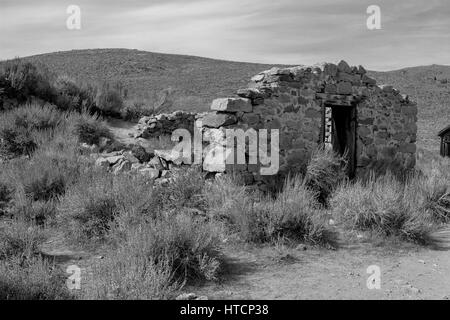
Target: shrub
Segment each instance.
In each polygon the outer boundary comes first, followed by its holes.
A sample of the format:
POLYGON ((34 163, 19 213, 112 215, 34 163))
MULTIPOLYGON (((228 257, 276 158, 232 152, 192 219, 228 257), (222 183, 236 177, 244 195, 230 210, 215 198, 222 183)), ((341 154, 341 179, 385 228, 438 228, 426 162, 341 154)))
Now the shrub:
POLYGON ((105 124, 94 117, 90 117, 85 115, 86 116, 80 116, 76 121, 74 127, 74 132, 77 137, 81 143, 86 143, 90 145, 99 145, 101 138, 113 139, 111 133, 105 124))
POLYGON ((168 210, 184 208, 191 208, 204 209, 206 204, 205 200, 203 196, 204 176, 202 172, 197 167, 192 167, 185 170, 184 169, 174 172, 173 180, 170 183, 158 185, 153 192, 153 203, 154 207, 161 211, 164 210, 168 210))
POLYGON ((66 188, 76 182, 81 172, 90 168, 78 159, 79 158, 67 151, 65 148, 52 150, 51 144, 34 154, 29 160, 25 159, 15 159, 15 160, 3 165, 2 179, 7 179, 14 190, 14 207, 10 208, 9 213, 15 216, 34 221, 40 224, 46 222, 47 218, 53 218, 55 213, 54 202, 65 193, 66 188))
POLYGON ((61 299, 70 299, 71 297, 64 285, 64 275, 39 257, 40 246, 46 238, 45 232, 40 228, 38 228, 22 220, 4 220, 0 221, 0 300, 22 300, 61 299))
POLYGON ((0 261, 0 300, 54 300, 73 299, 65 285, 65 275, 60 271, 39 258, 35 257, 25 262, 19 259, 12 259, 8 261, 0 261))
POLYGON ((126 104, 123 108, 121 113, 121 117, 125 120, 130 121, 136 121, 140 119, 145 116, 149 116, 154 115, 155 111, 153 107, 148 107, 145 102, 137 101, 133 101, 133 102, 126 104))
POLYGON ((104 85, 97 95, 96 100, 96 105, 101 114, 105 116, 120 116, 120 113, 123 106, 123 100, 120 92, 117 88, 112 88, 108 85, 104 85))
POLYGON ((0 147, 6 154, 11 156, 30 155, 35 151, 38 145, 39 132, 56 128, 61 122, 61 114, 52 106, 46 105, 42 107, 34 104, 15 109, 4 113, 0 119, 0 135, 1 143, 0 147))
POLYGON ((242 199, 242 203, 249 195, 249 188, 246 186, 241 184, 237 181, 237 177, 229 174, 217 177, 213 180, 206 180, 203 191, 205 200, 206 199, 209 212, 216 218, 229 220, 231 211, 242 199))
POLYGON ((255 204, 253 208, 250 212, 250 222, 256 226, 251 234, 255 236, 252 241, 272 241, 281 237, 285 237, 322 245, 331 244, 334 240, 331 232, 326 228, 328 221, 324 212, 320 210, 319 205, 316 200, 316 194, 307 187, 303 179, 296 177, 292 179, 288 178, 282 192, 274 199, 267 197, 260 202, 255 204))
POLYGON ((405 189, 405 203, 409 205, 414 210, 425 212, 435 223, 446 223, 450 221, 450 181, 440 175, 438 176, 427 177, 421 176, 412 176, 407 182, 405 189))
POLYGON ((143 244, 142 251, 145 255, 154 257, 156 263, 163 257, 167 257, 172 267, 172 270, 176 276, 185 279, 190 279, 197 278, 209 280, 215 280, 220 264, 218 259, 219 253, 219 246, 220 240, 218 231, 213 225, 200 219, 196 219, 188 214, 181 213, 165 218, 153 220, 141 230, 131 235, 129 239, 130 243, 136 245, 143 244))
POLYGON ((31 225, 21 220, 2 220, 0 223, 0 261, 10 259, 16 257, 16 258, 27 259, 36 255, 39 251, 39 247, 45 239, 45 233, 38 228, 31 225))
POLYGON ((254 242, 272 242, 282 237, 318 244, 332 244, 335 236, 326 228, 327 222, 325 213, 321 210, 316 198, 316 194, 307 187, 304 180, 298 176, 286 180, 283 190, 274 198, 256 193, 249 193, 242 187, 238 187, 238 191, 234 191, 227 180, 219 179, 217 187, 211 188, 219 193, 222 188, 222 195, 214 197, 214 200, 209 202, 213 207, 212 211, 216 216, 225 217, 232 229, 237 231, 245 241, 254 242), (234 193, 235 197, 228 197, 234 193))
POLYGON ((179 290, 181 285, 174 281, 171 268, 168 261, 161 258, 157 265, 151 257, 145 256, 129 245, 124 245, 116 250, 112 250, 94 269, 93 291, 86 294, 87 298, 99 299, 124 300, 139 300, 137 299, 148 300, 169 299, 175 297, 179 290))
POLYGON ((5 214, 13 198, 14 193, 14 189, 8 184, 6 184, 1 181, 0 182, 0 217, 5 214))
POLYGON ((165 213, 150 219, 140 219, 139 223, 128 227, 122 235, 122 240, 117 242, 120 246, 125 242, 125 246, 129 252, 133 252, 136 257, 144 257, 158 266, 168 264, 170 268, 170 274, 175 280, 179 281, 198 279, 215 280, 220 266, 220 233, 218 229, 212 222, 208 222, 183 210, 183 211, 175 213, 165 213))
POLYGON ((56 201, 38 201, 34 202, 28 201, 23 204, 18 205, 14 208, 13 215, 17 217, 22 218, 36 225, 42 226, 44 225, 48 226, 53 222, 56 217, 56 201))
POLYGON ((325 204, 333 191, 346 176, 345 167, 345 159, 334 152, 323 147, 320 147, 313 152, 311 159, 307 166, 305 180, 308 187, 315 191, 317 194, 319 202, 325 204))
POLYGON ((435 223, 434 214, 430 207, 435 208, 436 200, 429 197, 430 192, 435 193, 423 184, 422 178, 416 176, 410 177, 404 184, 389 174, 378 178, 373 177, 365 182, 345 183, 339 187, 330 202, 334 216, 348 228, 366 231, 375 231, 385 236, 398 236, 407 240, 425 244, 430 244, 431 233, 439 228, 435 223))
POLYGON ((107 239, 112 225, 119 233, 136 224, 139 217, 148 215, 152 218, 157 210, 152 203, 152 186, 144 176, 138 175, 112 175, 97 168, 93 168, 83 173, 77 182, 69 187, 64 196, 60 198, 58 209, 59 216, 58 221, 65 227, 68 234, 75 240, 82 242, 93 240, 103 241, 107 239))
POLYGON ((32 95, 45 101, 52 102, 55 96, 55 92, 51 84, 51 79, 52 77, 48 71, 41 66, 40 68, 30 62, 26 62, 20 59, 14 59, 3 62, 0 67, 0 76, 3 80, 2 86, 4 87, 4 92, 7 97, 15 99, 22 103, 28 100, 32 95))
MULTIPOLYGON (((143 184, 142 177, 117 176, 113 178, 112 186, 109 186, 113 193, 117 210, 114 214, 113 220, 109 222, 107 236, 118 248, 113 250, 94 269, 94 281, 95 291, 90 295, 97 298, 116 299, 165 299, 174 297, 185 281, 196 279, 216 279, 220 264, 220 234, 215 226, 211 223, 195 217, 182 210, 175 212, 160 212, 152 204, 152 186, 143 184)), ((85 207, 82 202, 78 207, 85 207)), ((71 196, 69 191, 65 197, 71 196)), ((88 202, 84 197, 82 201, 88 202)))
POLYGON ((25 195, 30 198, 34 201, 38 201, 42 200, 44 201, 48 201, 58 196, 63 194, 65 190, 65 177, 61 175, 51 175, 50 172, 45 172, 35 180, 29 181, 24 187, 25 195))
POLYGON ((74 111, 81 112, 84 110, 89 110, 95 107, 95 99, 96 89, 88 85, 81 86, 77 84, 74 80, 68 77, 64 76, 59 76, 53 84, 57 94, 55 99, 55 103, 59 109, 66 111, 74 111))
POLYGON ((81 242, 86 242, 90 240, 99 241, 104 240, 110 227, 110 224, 119 212, 116 195, 114 191, 113 177, 102 172, 93 172, 80 178, 80 181, 69 188, 66 192, 65 196, 61 198, 58 209, 60 225, 64 226, 69 236, 75 240, 81 242))

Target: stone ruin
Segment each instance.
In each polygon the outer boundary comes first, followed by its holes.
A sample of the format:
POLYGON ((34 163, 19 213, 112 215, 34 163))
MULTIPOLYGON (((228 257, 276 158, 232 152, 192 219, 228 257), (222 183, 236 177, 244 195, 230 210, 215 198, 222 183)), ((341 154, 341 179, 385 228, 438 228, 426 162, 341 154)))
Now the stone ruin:
MULTIPOLYGON (((286 68, 274 68, 260 73, 252 78, 247 88, 238 90, 237 97, 217 99, 212 102, 210 112, 195 114, 178 111, 170 114, 142 118, 139 123, 139 131, 135 137, 147 138, 156 137, 167 134, 178 128, 186 128, 191 132, 198 128, 209 143, 223 145, 225 130, 238 128, 244 130, 279 129, 279 170, 277 176, 303 170, 313 151, 320 145, 325 145, 347 158, 347 174, 351 177, 363 175, 372 170, 407 170, 415 167, 417 106, 405 95, 401 94, 391 86, 379 86, 374 79, 370 78, 363 67, 350 67, 344 60, 336 64, 328 63, 312 66, 301 66, 286 68)), ((258 169, 260 164, 254 165, 248 164, 229 166, 202 166, 206 171, 219 172, 237 170, 244 174, 248 182, 257 182, 267 178, 260 175, 258 169)), ((168 152, 155 152, 159 157, 166 161, 182 164, 184 159, 176 159, 168 152)))

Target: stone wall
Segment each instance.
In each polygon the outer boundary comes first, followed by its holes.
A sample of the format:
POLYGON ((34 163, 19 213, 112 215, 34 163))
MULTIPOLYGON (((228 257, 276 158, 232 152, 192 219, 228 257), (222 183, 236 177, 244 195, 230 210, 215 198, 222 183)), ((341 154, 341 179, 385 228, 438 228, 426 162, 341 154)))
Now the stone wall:
MULTIPOLYGON (((237 97, 217 99, 212 102, 211 112, 198 115, 180 113, 171 120, 163 114, 159 119, 143 119, 143 137, 168 133, 181 126, 186 128, 193 125, 193 120, 197 121, 205 139, 217 144, 223 144, 223 132, 230 128, 252 129, 279 129, 280 174, 302 170, 314 149, 323 142, 327 126, 325 118, 326 106, 340 107, 344 108, 355 107, 356 113, 356 160, 357 174, 362 174, 369 170, 389 167, 405 169, 413 168, 415 164, 417 107, 409 99, 390 86, 378 86, 375 80, 369 77, 363 67, 351 67, 342 60, 338 65, 328 63, 312 66, 300 66, 288 68, 272 68, 253 77, 248 87, 237 91, 237 97)), ((250 174, 257 180, 259 164, 232 167, 250 174)), ((224 171, 212 166, 209 171, 224 171)))
POLYGON ((136 138, 143 138, 145 139, 157 137, 163 135, 169 135, 175 130, 179 128, 184 128, 189 130, 193 132, 192 130, 194 126, 195 118, 196 114, 187 112, 180 111, 176 111, 169 114, 161 114, 153 116, 146 116, 140 119, 137 128, 136 138))

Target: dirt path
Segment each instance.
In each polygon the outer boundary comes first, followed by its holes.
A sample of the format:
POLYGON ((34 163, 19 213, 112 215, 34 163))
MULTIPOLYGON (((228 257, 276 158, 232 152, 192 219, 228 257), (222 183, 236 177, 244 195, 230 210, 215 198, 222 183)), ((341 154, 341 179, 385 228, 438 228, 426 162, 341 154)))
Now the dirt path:
POLYGON ((414 247, 407 247, 390 249, 386 247, 375 248, 371 245, 361 245, 353 248, 348 247, 334 251, 322 249, 310 249, 306 250, 292 249, 281 253, 273 248, 252 248, 244 250, 228 250, 227 255, 230 260, 230 275, 222 282, 199 288, 185 288, 198 294, 207 296, 211 299, 450 299, 450 251, 438 251, 414 247), (367 268, 373 265, 379 266, 381 273, 381 288, 369 290, 367 286, 368 273, 367 268))
POLYGON ((114 136, 115 139, 120 142, 124 144, 133 144, 137 142, 139 140, 129 135, 135 133, 136 131, 137 125, 138 124, 118 119, 108 119, 106 123, 114 136))
POLYGON ((108 119, 107 124, 116 141, 120 142, 126 145, 132 144, 136 144, 141 146, 145 148, 148 152, 152 152, 156 149, 169 149, 173 147, 173 143, 170 141, 170 137, 161 137, 149 139, 138 138, 134 138, 134 135, 137 131, 137 124, 118 119, 108 119))

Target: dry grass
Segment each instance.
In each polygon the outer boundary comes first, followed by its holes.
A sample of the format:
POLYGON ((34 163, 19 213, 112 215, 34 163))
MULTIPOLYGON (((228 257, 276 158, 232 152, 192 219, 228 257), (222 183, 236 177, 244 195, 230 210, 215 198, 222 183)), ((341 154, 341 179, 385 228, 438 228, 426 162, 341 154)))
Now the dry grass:
POLYGON ((325 204, 327 203, 329 197, 338 185, 346 178, 345 159, 334 152, 321 146, 315 150, 312 154, 306 170, 305 181, 308 187, 315 192, 320 203, 325 204))
POLYGON ((41 229, 21 220, 0 220, 0 300, 17 300, 70 299, 71 297, 64 285, 64 275, 48 263, 40 258, 39 253, 39 248, 41 244, 46 238, 46 234, 41 229))
POLYGON ((308 188, 303 178, 297 177, 287 179, 282 191, 274 197, 247 191, 245 187, 236 185, 232 180, 227 178, 216 180, 216 186, 209 186, 206 190, 206 198, 210 200, 211 213, 218 218, 225 221, 232 231, 236 231, 243 240, 251 242, 272 242, 282 237, 317 244, 325 245, 334 242, 334 237, 327 227, 327 221, 325 213, 317 201, 317 194, 308 188))
POLYGON ((448 221, 450 208, 448 198, 450 185, 448 180, 428 176, 414 175, 410 176, 405 182, 401 182, 388 173, 387 175, 377 178, 373 177, 366 181, 349 182, 342 184, 333 196, 330 202, 330 207, 336 219, 350 229, 375 231, 385 236, 398 236, 407 240, 425 244, 432 244, 431 234, 440 229, 443 223, 448 221))

